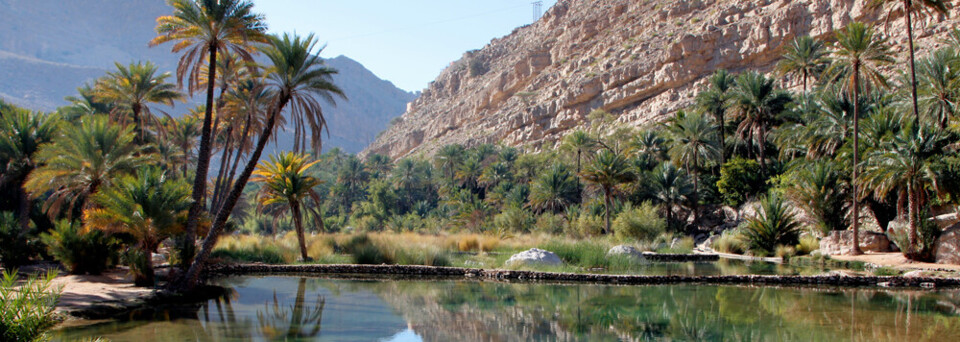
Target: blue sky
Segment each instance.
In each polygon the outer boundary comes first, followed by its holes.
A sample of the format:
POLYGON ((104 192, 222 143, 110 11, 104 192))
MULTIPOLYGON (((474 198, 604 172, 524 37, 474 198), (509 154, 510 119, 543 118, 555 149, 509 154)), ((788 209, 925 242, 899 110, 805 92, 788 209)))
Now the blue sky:
MULTIPOLYGON (((460 58, 465 51, 484 47, 491 39, 509 34, 516 27, 532 23, 532 0, 275 0, 254 0, 255 10, 265 15, 271 32, 315 33, 327 46, 321 55, 328 58, 345 55, 360 62, 379 76, 408 91, 421 90, 450 63, 460 58)), ((557 0, 543 0, 544 12, 557 0)))

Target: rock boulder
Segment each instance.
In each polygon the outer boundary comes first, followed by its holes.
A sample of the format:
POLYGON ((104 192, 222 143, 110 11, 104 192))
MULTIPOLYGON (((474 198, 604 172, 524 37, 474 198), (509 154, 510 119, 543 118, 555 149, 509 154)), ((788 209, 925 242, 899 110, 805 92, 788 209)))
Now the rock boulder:
POLYGON ((537 248, 532 248, 530 249, 513 255, 504 263, 507 265, 529 265, 533 264, 553 266, 562 264, 562 261, 555 253, 537 248))
POLYGON ((934 246, 935 259, 937 263, 946 264, 960 264, 960 222, 945 229, 941 234, 934 246))
POLYGON ((643 259, 642 252, 634 247, 626 245, 620 245, 612 247, 607 253, 607 256, 620 255, 624 255, 636 258, 643 259))
MULTIPOLYGON (((853 236, 853 231, 847 231, 833 231, 820 241, 820 250, 823 255, 837 255, 850 254, 853 236)), ((885 234, 867 231, 860 231, 859 242, 860 249, 866 252, 890 252, 892 244, 885 234)))

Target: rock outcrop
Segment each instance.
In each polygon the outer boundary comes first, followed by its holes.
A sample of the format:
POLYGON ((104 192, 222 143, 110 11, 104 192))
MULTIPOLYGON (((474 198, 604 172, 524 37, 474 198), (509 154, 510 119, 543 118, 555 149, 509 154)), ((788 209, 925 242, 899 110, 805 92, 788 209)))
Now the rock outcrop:
MULTIPOLYGON (((843 255, 851 253, 853 233, 850 229, 845 231, 832 231, 820 241, 820 253, 826 255, 843 255)), ((874 232, 861 230, 859 236, 859 244, 862 251, 867 252, 888 252, 892 251, 892 244, 885 234, 874 232)))
MULTIPOLYGON (((664 120, 677 110, 692 103, 695 92, 715 70, 723 68, 736 72, 747 70, 770 72, 781 56, 783 47, 797 36, 810 35, 821 38, 832 38, 836 30, 855 20, 876 23, 889 34, 897 52, 905 56, 905 35, 900 13, 894 11, 888 22, 881 11, 865 9, 866 0, 772 0, 750 1, 728 0, 560 0, 538 22, 517 29, 509 35, 492 41, 482 49, 468 52, 442 72, 407 109, 406 113, 366 149, 364 153, 381 153, 396 157, 421 154, 430 156, 443 145, 457 143, 470 146, 482 143, 500 143, 525 147, 529 152, 550 148, 568 131, 584 124, 588 113, 600 108, 615 115, 618 122, 636 126, 664 120)), ((944 33, 956 24, 958 15, 952 12, 951 19, 930 16, 916 23, 916 36, 920 54, 939 45, 944 33)), ((785 86, 799 87, 799 79, 783 79, 785 86)))
POLYGON ((504 264, 508 266, 531 265, 539 265, 556 266, 562 264, 562 261, 555 253, 537 248, 530 248, 532 249, 515 254, 508 259, 504 264))
POLYGON ((937 263, 946 264, 960 264, 960 223, 947 227, 941 234, 937 240, 934 251, 935 259, 937 263))

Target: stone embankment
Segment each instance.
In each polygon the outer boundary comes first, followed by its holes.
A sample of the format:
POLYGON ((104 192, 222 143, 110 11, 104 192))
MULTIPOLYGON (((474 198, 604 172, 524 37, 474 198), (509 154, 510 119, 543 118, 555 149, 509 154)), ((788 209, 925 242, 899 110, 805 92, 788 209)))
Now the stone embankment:
POLYGON ((210 276, 225 275, 275 274, 296 275, 355 275, 359 274, 385 276, 442 277, 466 277, 486 280, 505 281, 517 280, 526 281, 582 282, 604 284, 639 285, 682 284, 781 285, 793 286, 808 285, 850 286, 924 288, 960 287, 960 278, 877 276, 850 276, 835 274, 811 276, 738 275, 700 276, 671 275, 667 276, 638 275, 586 274, 531 271, 402 265, 277 265, 255 264, 233 264, 214 267, 210 269, 210 276))

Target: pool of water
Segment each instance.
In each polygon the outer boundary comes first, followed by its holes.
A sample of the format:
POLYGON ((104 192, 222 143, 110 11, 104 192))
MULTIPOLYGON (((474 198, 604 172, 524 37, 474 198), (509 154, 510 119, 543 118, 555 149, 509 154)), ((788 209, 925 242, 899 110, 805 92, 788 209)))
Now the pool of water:
POLYGON ((229 295, 199 303, 171 305, 138 311, 110 321, 57 330, 52 334, 55 341, 71 341, 98 335, 114 341, 265 341, 269 340, 372 341, 523 341, 535 340, 588 341, 625 340, 766 340, 955 341, 960 334, 960 290, 923 291, 835 288, 790 288, 699 285, 632 286, 484 282, 458 279, 390 280, 242 276, 219 279, 218 284, 230 288, 229 295))

